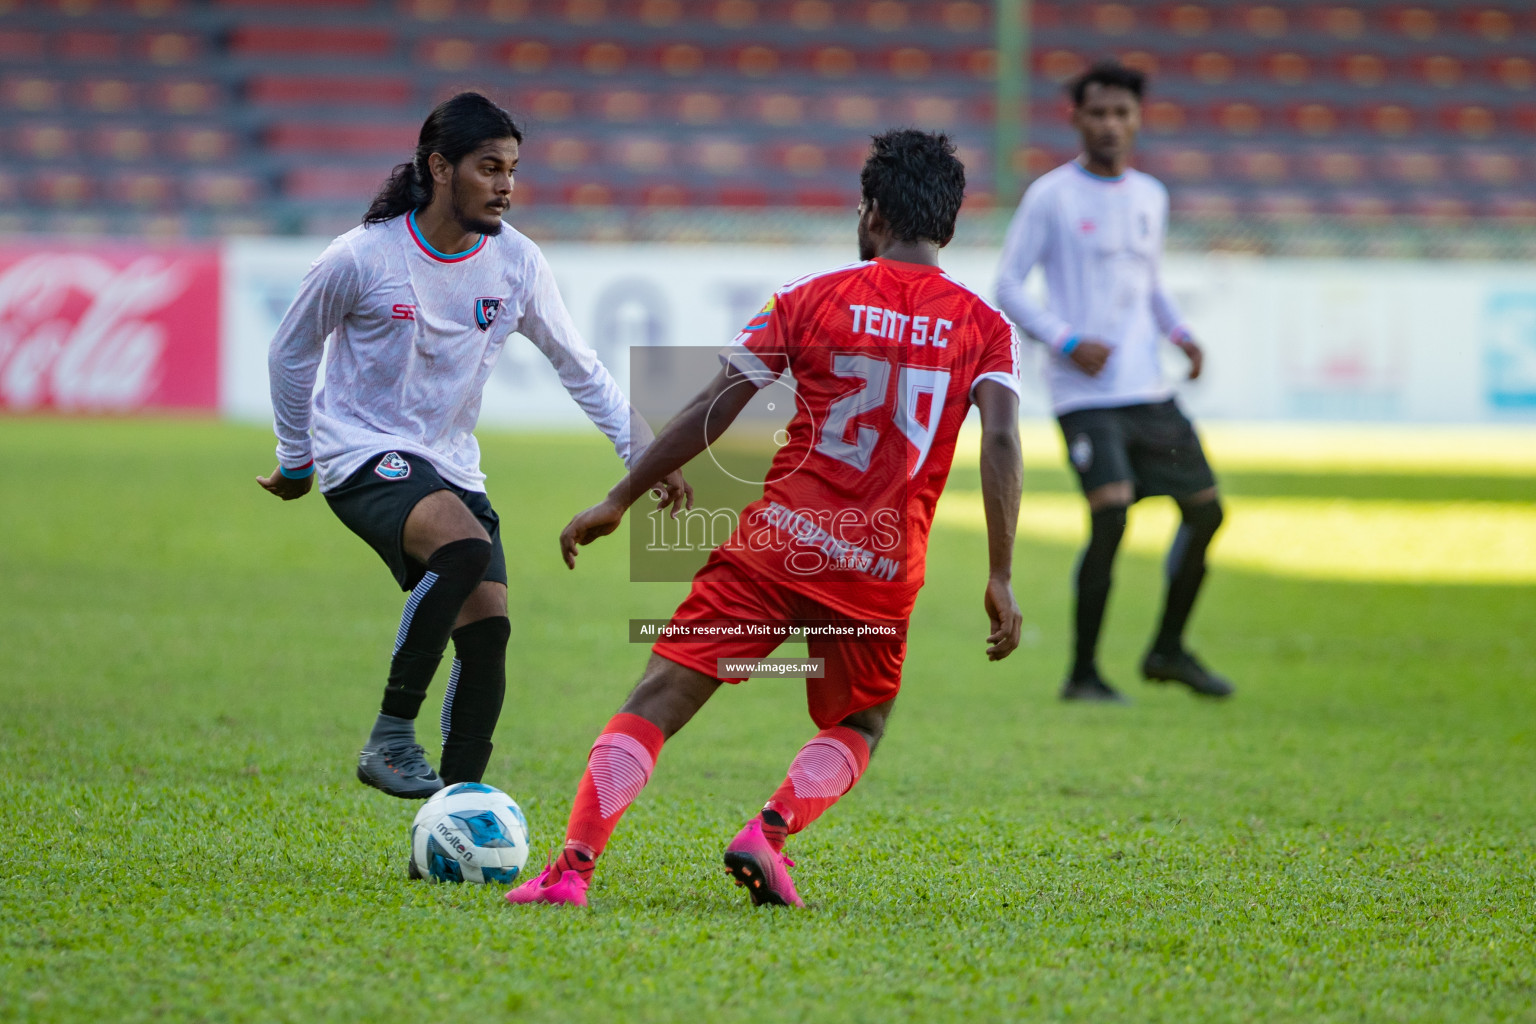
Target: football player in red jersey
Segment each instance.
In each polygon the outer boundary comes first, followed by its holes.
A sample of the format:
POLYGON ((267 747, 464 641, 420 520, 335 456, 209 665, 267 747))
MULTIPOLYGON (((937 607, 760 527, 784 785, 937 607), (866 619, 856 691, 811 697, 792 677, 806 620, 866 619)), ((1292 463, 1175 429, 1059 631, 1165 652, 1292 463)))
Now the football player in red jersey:
MULTIPOLYGON (((614 531, 631 505, 657 482, 704 451, 745 407, 755 391, 790 371, 797 391, 796 412, 760 499, 747 506, 731 539, 713 551, 671 623, 831 623, 835 628, 807 638, 809 656, 823 659, 824 676, 807 680, 809 711, 820 731, 797 754, 782 785, 725 850, 725 866, 756 904, 801 905, 781 850, 788 836, 806 827, 857 783, 881 737, 900 687, 906 623, 921 584, 928 531, 950 468, 960 427, 974 402, 982 418, 981 477, 990 551, 983 603, 990 623, 986 656, 999 661, 1018 645, 1021 616, 1011 588, 1012 552, 1021 488, 1018 424, 1018 347, 1012 327, 1000 312, 939 269, 938 252, 951 238, 964 190, 964 169, 946 136, 900 129, 876 137, 861 176, 858 234, 860 262, 800 279, 782 288, 722 354, 722 371, 668 425, 604 501, 578 514, 560 535, 564 558, 573 569, 578 547, 614 531), (859 634, 895 623, 897 634, 872 641, 859 634)), ((557 861, 506 897, 511 901, 584 905, 592 870, 619 819, 648 781, 661 748, 732 675, 725 661, 763 658, 782 641, 782 635, 747 633, 705 643, 658 641, 643 677, 592 747, 557 861)))

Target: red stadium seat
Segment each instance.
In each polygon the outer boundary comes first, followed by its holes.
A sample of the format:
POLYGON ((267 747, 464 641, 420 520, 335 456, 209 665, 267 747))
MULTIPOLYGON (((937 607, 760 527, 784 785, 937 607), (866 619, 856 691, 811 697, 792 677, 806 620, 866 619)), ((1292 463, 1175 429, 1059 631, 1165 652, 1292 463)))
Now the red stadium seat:
POLYGON ((809 32, 819 32, 832 26, 836 20, 837 9, 831 0, 792 0, 788 4, 789 21, 799 30, 809 32))
POLYGON ((769 205, 769 192, 764 188, 753 185, 726 185, 715 191, 715 205, 738 208, 762 208, 769 205))
POLYGON ((0 86, 0 96, 8 109, 29 112, 37 112, 57 109, 61 106, 64 91, 61 83, 53 79, 30 75, 7 76, 0 86))
POLYGON ((1180 134, 1190 127, 1191 118, 1189 110, 1179 103, 1164 99, 1149 99, 1143 109, 1143 127, 1150 135, 1161 136, 1180 134))
POLYGON ((1063 83, 1073 78, 1087 68, 1090 62, 1083 53, 1063 48, 1040 49, 1034 53, 1034 69, 1035 73, 1057 83, 1063 83))
POLYGON ((773 148, 773 163, 789 174, 796 177, 811 177, 823 174, 827 169, 831 161, 830 155, 825 147, 807 142, 786 143, 773 148))
POLYGON ((0 62, 10 65, 27 62, 39 62, 46 58, 45 42, 47 38, 43 32, 26 30, 0 30, 0 62))
POLYGON ((306 11, 325 10, 347 11, 367 8, 372 0, 215 0, 220 7, 239 9, 258 9, 281 10, 302 9, 306 11))
POLYGON ((33 159, 42 160, 60 160, 76 156, 78 144, 75 132, 67 125, 50 123, 23 124, 15 134, 15 142, 18 151, 33 159))
POLYGON ((1228 135, 1242 137, 1255 135, 1264 129, 1268 119, 1264 110, 1253 103, 1242 101, 1217 103, 1211 110, 1211 120, 1221 132, 1228 135))
POLYGON ((1441 109, 1439 116, 1440 125, 1443 131, 1473 140, 1480 140, 1488 138, 1494 134, 1498 127, 1498 116, 1494 110, 1486 106, 1475 104, 1455 104, 1441 109))
POLYGON ((927 49, 911 46, 905 46, 886 51, 883 55, 881 63, 882 69, 893 78, 905 81, 914 81, 927 78, 934 71, 934 58, 927 49))
POLYGON ((1363 112, 1365 125, 1375 134, 1387 138, 1404 138, 1414 133, 1419 119, 1413 110, 1398 104, 1377 104, 1366 107, 1363 112))
POLYGON ((1441 183, 1446 177, 1446 159, 1440 154, 1432 151, 1412 149, 1400 149, 1387 152, 1379 159, 1378 164, 1381 173, 1388 178, 1403 184, 1421 186, 1441 183))
POLYGON ((687 150, 688 162, 699 169, 722 176, 743 173, 751 167, 752 147, 736 139, 725 137, 710 137, 696 140, 687 150))
POLYGON ((669 99, 667 106, 671 116, 686 124, 697 126, 716 124, 724 120, 728 109, 727 96, 711 91, 696 90, 677 94, 669 99))
POLYGON ((1137 29, 1137 13, 1135 8, 1124 2, 1090 3, 1083 12, 1085 23, 1099 34, 1114 37, 1128 36, 1137 29))
POLYGON ((1430 8, 1417 6, 1406 6, 1389 9, 1386 13, 1386 23, 1391 30, 1410 39, 1421 42, 1434 38, 1440 32, 1440 18, 1436 12, 1430 8))
POLYGON ((1367 161, 1359 152, 1346 149, 1328 148, 1307 153, 1301 163, 1307 178, 1335 185, 1353 185, 1365 179, 1368 172, 1367 161))
POLYGON ((1392 73, 1392 66, 1386 58, 1378 54, 1362 52, 1343 54, 1336 61, 1336 74, 1346 83, 1362 88, 1375 88, 1384 84, 1392 73))
POLYGON ((699 197, 688 189, 674 183, 658 183, 643 187, 640 196, 641 204, 648 207, 682 207, 696 205, 699 201, 699 197))
POLYGON ((565 135, 542 139, 532 148, 537 164, 560 170, 572 170, 585 167, 591 159, 592 147, 588 141, 580 137, 565 135))
POLYGON ((540 123, 555 123, 567 120, 576 114, 577 106, 577 94, 568 89, 532 89, 519 92, 513 96, 511 109, 516 117, 528 117, 540 123))
POLYGON ((341 155, 399 154, 401 159, 414 150, 419 132, 419 125, 411 123, 362 124, 350 122, 279 122, 269 127, 264 138, 265 146, 272 151, 341 155))
POLYGON ((1526 104, 1513 108, 1510 119, 1518 131, 1526 135, 1536 135, 1536 104, 1526 104))
POLYGON ((1260 217, 1270 221, 1289 222, 1301 222, 1313 219, 1318 214, 1318 204, 1316 199, 1305 193, 1266 190, 1260 193, 1251 204, 1252 211, 1260 217))
POLYGON ((1337 215, 1347 220, 1365 223, 1381 223, 1392 217, 1395 207, 1391 200, 1381 194, 1362 192, 1352 192, 1339 196, 1331 205, 1332 211, 1337 215))
POLYGON ((1172 193, 1171 200, 1172 209, 1176 216, 1203 219, 1217 219, 1222 220, 1234 218, 1238 211, 1238 204, 1230 194, 1219 190, 1180 188, 1172 193))
POLYGON ((347 28, 312 26, 275 26, 250 24, 236 28, 230 36, 229 50, 236 55, 258 57, 290 57, 380 59, 392 56, 395 51, 395 36, 391 31, 379 28, 347 28))
POLYGON ((580 207, 603 207, 614 205, 617 198, 613 186, 605 182, 591 180, 567 184, 563 190, 563 198, 566 205, 580 207))
POLYGON ((975 79, 989 81, 997 76, 997 53, 995 49, 987 47, 980 47, 963 51, 959 56, 959 61, 964 73, 975 79))
POLYGON ((127 49, 123 37, 115 32, 95 30, 71 30, 56 34, 54 41, 54 50, 57 56, 63 60, 97 65, 117 63, 127 49))
POLYGON ((436 37, 422 40, 414 50, 417 62, 441 71, 461 71, 471 67, 480 59, 480 48, 475 40, 461 37, 436 37))
POLYGON ((1185 75, 1202 85, 1212 87, 1225 85, 1234 80, 1242 70, 1238 62, 1231 54, 1216 50, 1204 50, 1183 55, 1175 64, 1176 71, 1185 75))
POLYGON ((122 162, 135 162, 143 160, 156 153, 156 140, 152 133, 142 128, 127 126, 109 126, 98 129, 94 134, 91 147, 92 151, 107 159, 122 162))
POLYGON ((967 120, 964 106, 960 100, 951 97, 929 94, 920 94, 903 98, 895 104, 899 119, 904 122, 932 130, 952 130, 967 120))
POLYGON ((858 56, 854 51, 842 46, 823 46, 814 48, 804 55, 803 62, 816 76, 827 79, 847 79, 856 75, 861 65, 858 56))
POLYGON ((1272 82, 1282 86, 1293 87, 1305 84, 1312 76, 1312 62, 1306 55, 1293 51, 1281 51, 1265 55, 1260 63, 1266 77, 1272 82))
POLYGON ((197 59, 202 52, 204 45, 202 37, 192 33, 177 31, 156 31, 142 34, 134 42, 133 51, 139 59, 156 66, 165 67, 181 66, 197 59))
POLYGON ((1262 4, 1239 4, 1232 13, 1231 23, 1234 28, 1253 36, 1264 39, 1276 39, 1285 36, 1290 29, 1290 17, 1286 10, 1278 5, 1262 4))
POLYGON ((601 23, 607 13, 607 6, 604 0, 560 0, 549 6, 560 12, 566 22, 574 25, 589 26, 601 23))
POLYGON ((226 208, 247 206, 261 198, 265 190, 257 178, 248 174, 227 171, 211 172, 197 172, 190 176, 186 185, 186 193, 195 204, 215 208, 226 208))
POLYGON ((795 206, 805 209, 853 211, 858 205, 858 188, 839 189, 831 188, 804 188, 793 191, 792 201, 795 206))
MULTIPOLYGON (((990 30, 993 23, 993 16, 990 7, 974 0, 946 0, 939 9, 939 23, 950 32, 958 34, 979 34, 990 30)), ((1035 26, 1039 27, 1040 12, 1042 7, 1055 9, 1051 5, 1034 4, 1031 11, 1035 26)))
POLYGON ((746 97, 745 105, 748 115, 763 123, 779 127, 785 127, 799 125, 806 119, 806 102, 804 97, 793 93, 778 91, 752 94, 746 97))
POLYGON ((1489 76, 1500 85, 1513 90, 1526 91, 1536 87, 1536 62, 1525 56, 1499 56, 1491 59, 1489 63, 1489 76))
POLYGON ((692 43, 682 42, 672 42, 653 50, 649 57, 650 62, 669 78, 686 78, 698 74, 704 70, 706 65, 706 54, 702 48, 692 43))
POLYGON ((109 186, 114 201, 141 209, 161 209, 170 207, 178 197, 177 182, 169 175, 145 171, 138 171, 122 175, 113 180, 109 186))
POLYGON ((1511 186, 1522 180, 1521 160, 1510 152, 1478 149, 1462 153, 1457 163, 1457 176, 1463 180, 1482 186, 1505 187, 1511 186))
POLYGON ((1455 196, 1430 195, 1415 197, 1409 206, 1409 212, 1413 215, 1426 220, 1439 221, 1461 221, 1466 219, 1472 214, 1472 205, 1466 200, 1455 196))
POLYGON ((357 202, 376 193, 388 176, 389 168, 382 165, 376 168, 336 167, 305 165, 292 170, 283 178, 282 193, 289 198, 304 200, 340 200, 357 202))
POLYGON ((1334 135, 1342 126, 1346 119, 1342 112, 1330 104, 1318 102, 1295 103, 1286 108, 1285 119, 1291 128, 1301 134, 1313 138, 1322 138, 1334 135))
POLYGON ((734 49, 730 55, 731 66, 737 73, 747 78, 763 78, 777 73, 783 69, 785 63, 784 56, 779 50, 769 46, 754 43, 734 49))
POLYGON ((414 83, 405 76, 340 76, 267 74, 253 77, 246 86, 246 100, 256 105, 280 107, 325 105, 388 107, 403 106, 414 99, 414 83))
POLYGON ((665 170, 673 164, 672 146, 667 142, 651 134, 617 139, 610 148, 610 154, 613 161, 631 172, 642 173, 653 173, 665 170))
POLYGON ((115 114, 137 109, 140 101, 140 88, 138 83, 120 78, 93 78, 77 81, 74 92, 77 104, 81 107, 98 113, 115 114))
POLYGON ((892 32, 907 28, 909 17, 908 5, 897 0, 872 0, 864 6, 864 22, 867 27, 877 32, 892 32))
POLYGON ((715 0, 711 5, 713 19, 718 26, 727 30, 738 31, 750 28, 758 19, 759 5, 751 0, 715 0))
POLYGON ((1246 181, 1258 184, 1274 184, 1287 180, 1290 175, 1290 162, 1285 152, 1275 149, 1245 148, 1229 155, 1225 162, 1228 172, 1246 181))
POLYGON ((238 148, 238 142, 232 133, 221 129, 204 127, 179 128, 169 133, 170 152, 181 159, 196 163, 208 163, 224 160, 234 156, 238 148))
POLYGON ((605 90, 594 94, 590 98, 594 113, 605 121, 613 123, 635 123, 649 118, 653 105, 653 98, 650 94, 635 90, 605 90))
POLYGON ((1486 7, 1475 5, 1469 5, 1460 9, 1459 18, 1463 31, 1488 43, 1506 43, 1516 34, 1517 26, 1514 16, 1507 10, 1496 7, 1486 7))
POLYGON ((1311 10, 1309 20, 1312 31, 1339 40, 1357 40, 1366 34, 1368 27, 1366 16, 1359 7, 1336 4, 1327 4, 1311 10))
POLYGON ((1414 73, 1421 81, 1436 88, 1447 89, 1453 88, 1460 84, 1465 76, 1466 70, 1465 63, 1459 58, 1442 54, 1415 57, 1411 62, 1414 73))
POLYGON ((864 130, 877 128, 885 119, 881 102, 875 93, 833 93, 824 97, 823 114, 840 127, 864 130))
POLYGON ((1057 28, 1066 22, 1062 4, 1056 3, 1038 3, 1031 4, 1031 27, 1036 30, 1057 28))
POLYGON ((1174 3, 1163 8, 1158 18, 1164 27, 1175 34, 1187 38, 1197 38, 1204 35, 1212 29, 1215 19, 1211 8, 1206 5, 1194 3, 1174 3))
POLYGON ((160 111, 177 115, 188 115, 210 113, 221 105, 224 97, 220 88, 212 83, 198 80, 176 79, 154 83, 149 90, 149 99, 152 106, 160 111))
POLYGON ((555 60, 555 50, 550 44, 541 40, 521 38, 500 44, 493 49, 492 60, 501 66, 519 74, 538 74, 548 69, 555 60))
POLYGON ((1174 146, 1151 150, 1148 155, 1149 168, 1159 177, 1176 182, 1198 182, 1211 180, 1215 175, 1216 161, 1214 155, 1206 149, 1188 146, 1174 146))
POLYGON ((89 176, 76 172, 61 172, 49 170, 36 173, 31 178, 25 191, 36 202, 68 208, 78 208, 98 192, 99 183, 89 176))
POLYGON ((1485 206, 1485 211, 1495 218, 1527 224, 1536 224, 1536 196, 1503 194, 1490 197, 1485 206))

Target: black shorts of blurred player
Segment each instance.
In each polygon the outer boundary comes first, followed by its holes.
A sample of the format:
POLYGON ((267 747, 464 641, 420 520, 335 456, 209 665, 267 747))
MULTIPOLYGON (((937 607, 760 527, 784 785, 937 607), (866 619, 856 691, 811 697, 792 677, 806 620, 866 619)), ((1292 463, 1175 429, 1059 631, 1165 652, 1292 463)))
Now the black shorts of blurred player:
POLYGON ((1178 681, 1205 696, 1228 696, 1232 691, 1231 683, 1206 669, 1183 645, 1184 631, 1205 575, 1207 549, 1223 518, 1215 477, 1193 425, 1173 399, 1162 402, 1070 411, 1058 417, 1071 464, 1090 507, 1091 531, 1077 570, 1074 661, 1061 694, 1067 700, 1123 701, 1122 697, 1101 677, 1096 660, 1096 650, 1112 580, 1113 561, 1124 532, 1128 506, 1148 496, 1172 496, 1181 508, 1181 525, 1167 560, 1165 604, 1158 631, 1141 667, 1148 681, 1178 681))

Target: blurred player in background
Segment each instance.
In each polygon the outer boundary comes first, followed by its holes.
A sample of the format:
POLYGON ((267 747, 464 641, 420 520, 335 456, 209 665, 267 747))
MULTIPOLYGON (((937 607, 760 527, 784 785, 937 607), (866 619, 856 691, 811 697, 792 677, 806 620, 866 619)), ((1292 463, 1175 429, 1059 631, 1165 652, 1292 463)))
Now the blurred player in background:
POLYGON ((1091 530, 1076 576, 1075 658, 1061 693, 1062 699, 1121 702, 1125 699, 1100 676, 1095 654, 1111 582, 1113 562, 1126 525, 1127 507, 1144 496, 1171 495, 1178 503, 1183 520, 1167 559, 1167 587, 1162 621, 1141 670, 1148 680, 1181 682, 1202 695, 1225 697, 1233 691, 1230 682, 1205 668, 1182 644, 1183 633, 1205 574, 1206 551, 1223 518, 1215 480, 1192 424, 1178 406, 1161 372, 1159 346, 1164 335, 1189 358, 1189 379, 1199 378, 1204 357, 1158 278, 1168 207, 1167 190, 1155 179, 1127 166, 1139 127, 1144 75, 1112 61, 1097 63, 1070 85, 1074 125, 1082 137, 1083 156, 1040 177, 1027 191, 1007 235, 999 269, 998 300, 1013 321, 1050 350, 1046 374, 1054 408, 1090 510, 1091 530), (1034 266, 1043 264, 1049 298, 1043 306, 1025 292, 1025 281, 1034 266))
MULTIPOLYGON (((773 797, 727 846, 724 864, 756 904, 801 905, 781 850, 788 836, 804 829, 857 783, 883 733, 900 686, 905 624, 919 590, 933 508, 948 475, 960 426, 974 401, 983 421, 981 476, 988 528, 989 570, 984 593, 990 660, 1004 658, 1017 646, 1021 617, 1011 589, 1012 546, 1021 486, 1017 415, 1017 341, 1004 316, 939 269, 938 251, 950 240, 964 191, 964 170, 947 137, 906 130, 879 136, 862 171, 858 263, 800 279, 782 288, 738 336, 716 378, 675 417, 603 502, 575 516, 560 538, 571 566, 580 546, 614 531, 636 497, 705 450, 762 387, 791 372, 799 395, 787 443, 777 451, 763 497, 745 508, 735 535, 712 553, 672 622, 897 622, 902 640, 878 642, 811 637, 808 653, 825 659, 825 678, 807 680, 809 711, 820 732, 801 749, 773 797), (870 525, 883 510, 900 530, 893 544, 870 525)), ((554 864, 507 896, 510 901, 584 905, 591 873, 620 818, 649 779, 663 743, 685 725, 729 676, 719 660, 764 657, 782 641, 751 635, 701 644, 664 640, 656 645, 642 679, 593 745, 571 814, 564 849, 554 864)))
MULTIPOLYGON (((564 386, 627 463, 651 437, 603 365, 575 329, 541 251, 500 219, 509 206, 522 135, 508 114, 481 95, 463 92, 439 105, 424 122, 413 160, 395 168, 358 227, 337 238, 311 267, 271 346, 269 363, 279 466, 258 484, 285 501, 305 496, 316 478, 335 515, 379 554, 409 597, 400 621, 380 713, 358 761, 358 779, 396 797, 423 798, 450 783, 480 780, 492 751, 492 737, 504 698, 508 578, 497 516, 486 496, 474 431, 484 386, 508 336, 515 331, 529 338, 554 365, 564 386), (415 739, 414 720, 451 636, 456 653, 443 702, 441 778, 415 739), (323 388, 314 393, 317 372, 328 335, 331 343, 323 388)), ((668 500, 687 500, 682 477, 667 477, 668 500)))

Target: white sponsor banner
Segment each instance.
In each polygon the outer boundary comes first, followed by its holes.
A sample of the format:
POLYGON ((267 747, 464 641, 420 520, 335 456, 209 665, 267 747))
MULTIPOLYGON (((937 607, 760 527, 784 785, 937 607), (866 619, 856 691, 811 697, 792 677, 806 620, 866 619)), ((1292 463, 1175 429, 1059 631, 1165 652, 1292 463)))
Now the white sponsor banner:
MULTIPOLYGON (((1217 256, 1169 258, 1163 276, 1208 355, 1203 379, 1179 384, 1181 398, 1194 415, 1213 418, 1457 422, 1536 418, 1536 267, 1504 264, 1276 260, 1217 256)), ((726 345, 779 285, 798 277, 853 261, 852 239, 847 247, 632 244, 552 244, 544 248, 577 325, 627 391, 629 347, 637 345, 726 345)), ((326 247, 327 239, 250 240, 228 242, 225 258, 223 409, 234 418, 271 421, 266 368, 266 348, 309 263, 326 247)), ((546 361, 525 339, 513 337, 485 392, 481 423, 492 426, 563 426, 584 422, 546 361)), ((941 258, 950 274, 991 298, 995 276, 995 250, 954 248, 941 258)), ((1050 408, 1038 371, 1039 345, 1026 347, 1023 413, 1044 416, 1050 408)), ((1171 380, 1183 376, 1184 358, 1170 346, 1166 360, 1171 380)))

